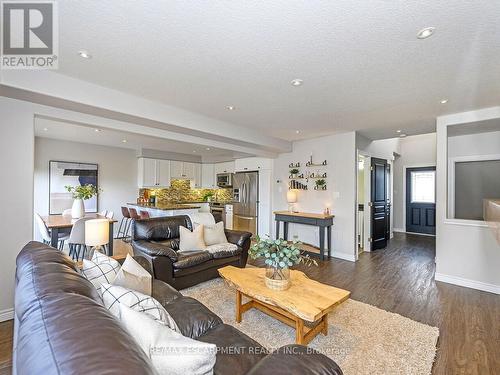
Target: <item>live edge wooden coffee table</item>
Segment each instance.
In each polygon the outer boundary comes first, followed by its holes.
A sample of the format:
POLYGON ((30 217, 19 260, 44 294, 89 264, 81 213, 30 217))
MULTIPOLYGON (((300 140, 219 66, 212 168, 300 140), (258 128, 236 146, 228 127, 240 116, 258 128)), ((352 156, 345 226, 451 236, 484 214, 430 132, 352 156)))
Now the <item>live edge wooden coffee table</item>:
POLYGON ((327 336, 328 322, 328 315, 335 307, 349 298, 351 292, 323 284, 308 278, 302 271, 291 270, 291 287, 284 291, 277 291, 267 288, 265 284, 265 268, 239 268, 232 266, 227 266, 219 269, 219 273, 223 279, 236 289, 236 322, 241 322, 242 314, 250 309, 255 308, 295 328, 297 344, 307 344, 320 332, 327 336), (248 298, 248 302, 242 304, 242 297, 248 298))

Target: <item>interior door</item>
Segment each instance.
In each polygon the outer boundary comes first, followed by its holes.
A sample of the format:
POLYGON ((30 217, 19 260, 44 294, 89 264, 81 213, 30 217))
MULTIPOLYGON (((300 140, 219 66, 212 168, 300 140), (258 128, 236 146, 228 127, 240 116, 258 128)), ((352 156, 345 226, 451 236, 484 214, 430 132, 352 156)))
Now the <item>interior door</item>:
POLYGON ((435 167, 423 167, 421 168, 408 168, 406 174, 406 231, 409 232, 435 235, 435 218, 436 214, 435 199, 435 167))
POLYGON ((386 248, 388 239, 387 234, 389 230, 388 225, 388 191, 387 187, 388 175, 389 170, 387 160, 375 158, 371 157, 371 200, 370 204, 371 208, 371 250, 386 248))

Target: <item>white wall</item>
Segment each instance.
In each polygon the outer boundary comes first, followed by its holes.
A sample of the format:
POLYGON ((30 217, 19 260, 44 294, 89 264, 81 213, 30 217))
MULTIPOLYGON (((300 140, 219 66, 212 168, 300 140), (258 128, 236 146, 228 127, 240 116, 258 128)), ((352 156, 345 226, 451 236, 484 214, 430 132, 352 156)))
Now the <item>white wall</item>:
POLYGON ((437 226, 436 249, 436 280, 492 292, 500 294, 500 244, 497 243, 491 230, 486 223, 465 220, 447 219, 446 215, 447 189, 447 131, 448 127, 461 124, 500 118, 500 106, 479 110, 438 117, 437 122, 437 226))
MULTIPOLYGON (((330 206, 331 211, 335 215, 332 236, 333 256, 354 261, 355 257, 355 213, 356 191, 356 161, 355 132, 341 134, 294 142, 292 152, 279 155, 274 161, 273 210, 287 210, 286 192, 288 188, 289 163, 301 162, 301 173, 306 171, 305 164, 309 159, 312 152, 314 162, 321 162, 326 159, 328 163, 326 170, 328 175, 326 192, 313 190, 313 184, 309 183, 309 191, 298 191, 298 203, 295 204, 295 208, 300 211, 307 212, 322 213, 326 206, 330 206), (276 183, 278 179, 282 183, 276 183)), ((315 245, 319 244, 318 228, 304 225, 290 224, 289 233, 289 239, 296 235, 301 241, 315 245)), ((275 235, 275 227, 272 234, 275 235)))
MULTIPOLYGON (((47 216, 49 207, 49 160, 94 163, 98 164, 98 183, 102 191, 98 198, 98 207, 99 211, 106 209, 114 212, 117 219, 121 218, 121 207, 128 202, 135 202, 138 194, 137 179, 137 159, 135 150, 103 146, 35 137, 34 191, 34 212, 47 216)), ((35 238, 40 239, 37 228, 35 228, 35 238)), ((115 225, 115 233, 118 229, 118 225, 115 225)))
POLYGON ((448 138, 448 157, 468 156, 477 155, 492 155, 500 153, 500 131, 493 131, 495 132, 490 132, 475 134, 460 135, 454 136, 448 138))
POLYGON ((409 136, 400 140, 400 155, 395 158, 393 176, 393 199, 394 231, 405 231, 406 226, 405 209, 406 168, 415 167, 436 166, 436 133, 430 133, 421 135, 409 136))
POLYGON ((13 315, 15 268, 15 259, 21 248, 32 238, 33 184, 33 152, 34 132, 32 110, 32 105, 19 101, 0 97, 0 157, 3 163, 0 187, 1 227, 3 232, 0 268, 0 321, 11 319, 13 315))

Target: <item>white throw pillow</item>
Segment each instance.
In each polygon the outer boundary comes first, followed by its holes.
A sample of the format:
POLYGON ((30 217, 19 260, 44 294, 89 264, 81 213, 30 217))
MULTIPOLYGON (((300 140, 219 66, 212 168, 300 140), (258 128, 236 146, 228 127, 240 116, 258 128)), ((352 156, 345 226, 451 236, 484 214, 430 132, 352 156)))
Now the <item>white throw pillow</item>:
POLYGON ((91 260, 84 259, 82 267, 82 273, 95 287, 101 295, 101 285, 104 283, 112 283, 115 279, 120 269, 120 264, 114 259, 107 256, 99 251, 95 251, 91 260))
POLYGON ((213 374, 213 370, 216 360, 216 355, 217 349, 216 345, 195 340, 184 336, 172 330, 142 313, 133 310, 124 306, 120 306, 120 315, 119 319, 131 335, 151 360, 153 365, 159 374, 174 375, 202 375, 213 374))
POLYGON ((102 284, 102 297, 104 305, 113 315, 119 318, 120 314, 120 305, 126 306, 136 311, 150 315, 153 319, 157 319, 175 331, 180 332, 179 328, 171 316, 159 302, 152 297, 133 290, 108 284, 102 284))
POLYGON ((180 240, 179 247, 180 252, 184 251, 201 250, 205 250, 206 246, 203 235, 204 233, 204 225, 200 225, 191 232, 190 230, 182 226, 179 227, 180 240))
POLYGON ((219 222, 212 225, 204 225, 204 240, 207 246, 222 244, 228 242, 225 234, 224 227, 224 222, 219 222))
POLYGON ((136 261, 128 254, 125 260, 115 278, 112 284, 117 286, 121 286, 125 288, 134 290, 147 295, 151 297, 152 289, 152 278, 151 274, 147 271, 136 261))

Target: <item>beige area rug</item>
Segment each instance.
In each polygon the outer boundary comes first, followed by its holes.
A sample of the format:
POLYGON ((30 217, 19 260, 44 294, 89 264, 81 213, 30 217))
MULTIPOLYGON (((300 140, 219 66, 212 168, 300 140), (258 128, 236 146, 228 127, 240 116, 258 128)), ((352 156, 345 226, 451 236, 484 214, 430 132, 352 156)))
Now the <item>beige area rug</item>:
MULTIPOLYGON (((439 333, 438 329, 357 301, 349 299, 333 311, 329 316, 328 336, 318 335, 309 345, 336 361, 342 369, 345 375, 381 374, 390 375, 430 374, 435 356, 439 333)), ((241 323, 235 323, 235 292, 221 279, 215 279, 181 291, 184 295, 197 299, 222 318, 226 324, 232 325, 252 338, 268 349, 272 349, 285 345, 294 343, 295 337, 294 329, 255 309, 245 312, 241 323)))

